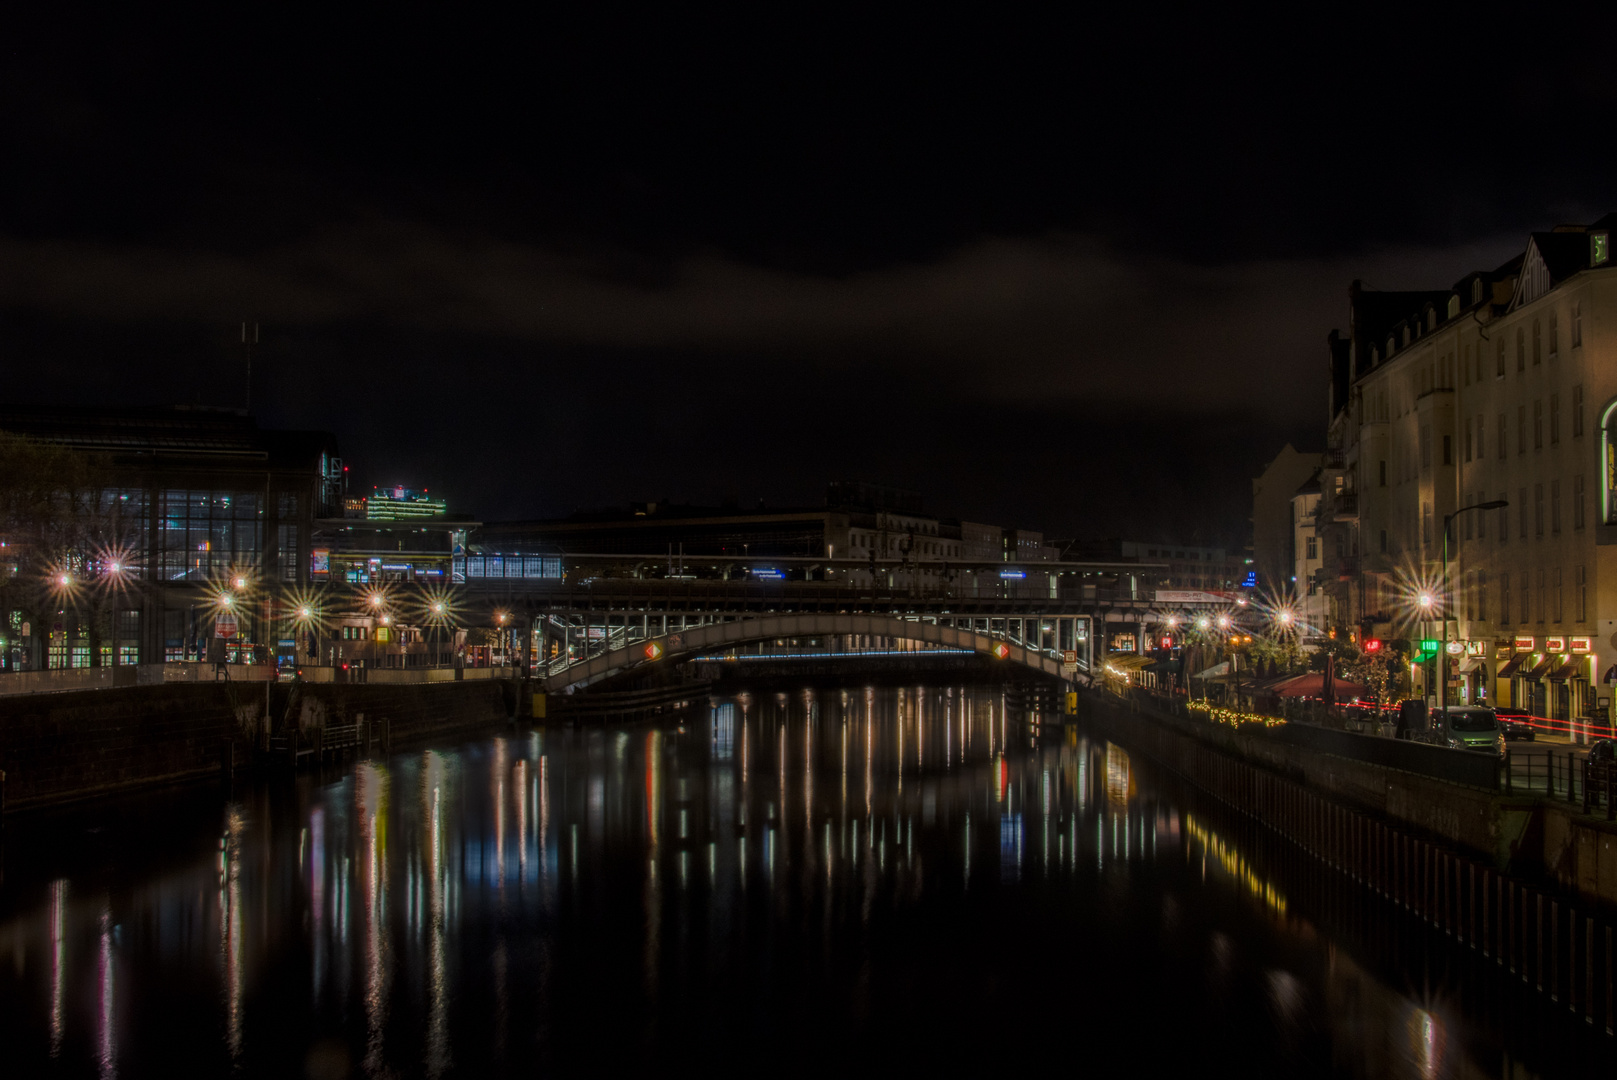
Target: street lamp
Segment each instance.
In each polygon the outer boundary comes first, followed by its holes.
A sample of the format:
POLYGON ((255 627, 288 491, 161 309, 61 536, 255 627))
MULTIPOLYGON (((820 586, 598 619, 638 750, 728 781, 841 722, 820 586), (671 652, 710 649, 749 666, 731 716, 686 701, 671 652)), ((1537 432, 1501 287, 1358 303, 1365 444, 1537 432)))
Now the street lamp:
POLYGON ((1503 509, 1509 505, 1507 500, 1499 499, 1463 506, 1443 518, 1442 571, 1440 586, 1442 590, 1439 614, 1441 623, 1441 645, 1438 656, 1439 674, 1439 708, 1446 711, 1447 672, 1448 658, 1447 617, 1450 595, 1448 575, 1448 555, 1450 527, 1455 518, 1462 513, 1472 510, 1488 510, 1503 509))

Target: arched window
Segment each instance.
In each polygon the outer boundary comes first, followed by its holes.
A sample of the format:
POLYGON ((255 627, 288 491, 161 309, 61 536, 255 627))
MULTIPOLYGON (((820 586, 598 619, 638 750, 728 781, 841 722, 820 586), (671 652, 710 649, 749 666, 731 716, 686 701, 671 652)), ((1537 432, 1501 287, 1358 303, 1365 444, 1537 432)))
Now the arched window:
POLYGON ((1617 399, 1606 405, 1601 414, 1601 465, 1604 475, 1604 480, 1601 486, 1601 522, 1607 524, 1617 523, 1617 399))

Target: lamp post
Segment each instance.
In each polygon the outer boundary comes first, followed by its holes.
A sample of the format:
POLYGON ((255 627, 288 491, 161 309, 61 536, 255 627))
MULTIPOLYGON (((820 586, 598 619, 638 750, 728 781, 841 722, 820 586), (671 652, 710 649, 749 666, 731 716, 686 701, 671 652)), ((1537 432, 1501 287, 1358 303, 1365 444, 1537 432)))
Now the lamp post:
POLYGON ((1472 510, 1490 510, 1506 508, 1509 504, 1507 500, 1492 500, 1462 507, 1444 517, 1443 522, 1441 597, 1439 612, 1441 626, 1439 659, 1439 704, 1441 710, 1446 710, 1447 674, 1448 657, 1447 618, 1450 600, 1448 569, 1449 532, 1453 521, 1462 513, 1472 510))

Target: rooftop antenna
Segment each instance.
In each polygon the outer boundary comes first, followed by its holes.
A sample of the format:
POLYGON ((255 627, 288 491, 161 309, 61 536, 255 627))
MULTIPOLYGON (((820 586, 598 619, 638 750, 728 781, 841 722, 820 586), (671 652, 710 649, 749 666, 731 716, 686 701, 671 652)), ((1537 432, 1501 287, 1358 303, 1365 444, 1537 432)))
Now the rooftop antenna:
POLYGON ((255 322, 249 323, 244 321, 241 325, 241 339, 246 359, 246 410, 250 415, 251 409, 251 368, 252 350, 259 342, 259 325, 255 322))

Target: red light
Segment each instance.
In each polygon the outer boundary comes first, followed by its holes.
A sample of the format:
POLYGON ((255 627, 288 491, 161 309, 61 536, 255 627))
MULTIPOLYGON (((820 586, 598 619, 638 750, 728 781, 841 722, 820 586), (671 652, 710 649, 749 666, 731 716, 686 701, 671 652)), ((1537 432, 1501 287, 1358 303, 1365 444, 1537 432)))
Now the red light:
POLYGON ((1363 641, 1364 651, 1369 653, 1380 652, 1382 645, 1382 641, 1378 639, 1367 639, 1363 641))

